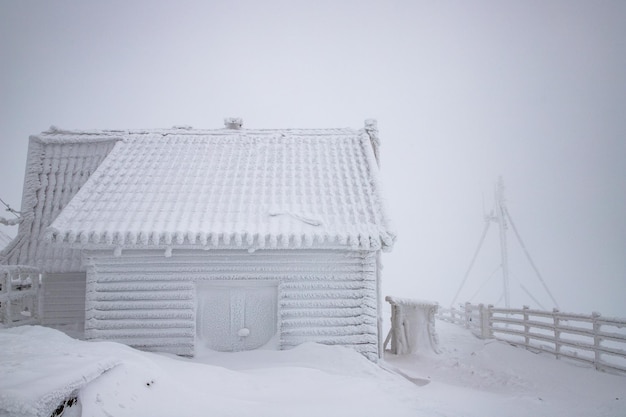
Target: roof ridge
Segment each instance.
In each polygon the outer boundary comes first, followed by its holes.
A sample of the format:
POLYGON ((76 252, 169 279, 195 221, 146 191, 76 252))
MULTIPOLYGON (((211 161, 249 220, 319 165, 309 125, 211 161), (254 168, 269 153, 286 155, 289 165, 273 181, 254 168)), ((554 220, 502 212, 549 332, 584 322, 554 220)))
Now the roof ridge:
POLYGON ((362 130, 348 127, 318 128, 243 128, 239 129, 217 128, 194 128, 190 126, 175 126, 168 128, 139 128, 117 129, 65 129, 59 128, 53 125, 48 130, 41 132, 38 136, 43 135, 47 136, 56 135, 83 135, 87 136, 96 135, 132 135, 145 134, 174 133, 183 135, 188 134, 192 135, 201 134, 218 134, 223 133, 227 134, 247 132, 261 134, 267 133, 286 132, 309 133, 324 132, 322 133, 337 132, 356 133, 362 130))

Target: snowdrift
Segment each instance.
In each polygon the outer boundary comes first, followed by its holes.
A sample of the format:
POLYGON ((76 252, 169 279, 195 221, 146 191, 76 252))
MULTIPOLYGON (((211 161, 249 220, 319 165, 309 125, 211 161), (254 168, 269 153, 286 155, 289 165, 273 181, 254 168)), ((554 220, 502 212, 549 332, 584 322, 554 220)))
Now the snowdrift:
POLYGON ((400 356, 388 355, 379 366, 350 349, 309 343, 287 351, 259 350, 235 353, 204 351, 191 360, 172 355, 141 352, 117 343, 77 341, 49 328, 30 326, 0 330, 0 416, 49 416, 66 397, 76 395, 79 403, 67 410, 64 417, 147 416, 300 416, 357 416, 361 417, 400 416, 476 417, 481 416, 517 417, 531 416, 572 417, 607 417, 626 416, 626 378, 599 372, 590 368, 529 352, 498 341, 478 339, 466 330, 447 323, 437 322, 441 354, 430 352, 400 356))

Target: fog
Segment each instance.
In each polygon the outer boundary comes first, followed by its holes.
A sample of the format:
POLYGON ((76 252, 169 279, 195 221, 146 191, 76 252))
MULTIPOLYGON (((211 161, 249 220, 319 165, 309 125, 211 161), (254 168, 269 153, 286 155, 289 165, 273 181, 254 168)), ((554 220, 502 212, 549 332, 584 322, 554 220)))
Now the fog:
MULTIPOLYGON (((484 229, 484 216, 492 209, 494 185, 501 174, 505 185, 506 205, 526 246, 562 311, 626 316, 626 164, 626 1, 342 1, 227 1, 200 2, 128 1, 86 2, 62 1, 0 1, 0 198, 19 209, 28 137, 54 126, 69 129, 94 128, 150 128, 190 125, 197 128, 221 128, 223 117, 242 117, 246 128, 304 127, 362 127, 365 118, 377 118, 381 137, 381 169, 388 209, 399 237, 393 252, 384 255, 384 293, 449 304, 462 281, 484 229)), ((496 303, 502 295, 502 280, 497 272, 478 294, 474 294, 500 264, 498 225, 493 223, 458 301, 496 303)), ((545 308, 553 307, 509 228, 508 237, 512 306, 536 305, 522 288, 522 284, 545 308)), ((1 227, 3 231, 15 235, 15 228, 1 227)))

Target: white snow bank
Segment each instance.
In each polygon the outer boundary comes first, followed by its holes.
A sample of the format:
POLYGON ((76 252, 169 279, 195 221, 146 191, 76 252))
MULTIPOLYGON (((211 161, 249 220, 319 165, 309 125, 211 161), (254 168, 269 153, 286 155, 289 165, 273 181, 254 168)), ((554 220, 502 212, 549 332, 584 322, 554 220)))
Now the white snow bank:
POLYGON ((402 416, 476 417, 481 416, 515 417, 528 416, 572 417, 609 417, 626 416, 626 377, 610 375, 571 363, 540 355, 493 340, 480 340, 464 329, 447 323, 437 322, 441 354, 426 351, 418 354, 402 356, 388 355, 382 366, 397 369, 406 379, 387 371, 350 349, 308 343, 287 351, 260 350, 234 353, 201 352, 193 359, 142 352, 114 343, 75 341, 56 331, 39 327, 25 327, 0 330, 0 416, 42 416, 68 393, 77 389, 83 415, 92 417, 117 416, 235 416, 239 417, 288 416, 357 416, 361 417, 402 416), (87 382, 106 369, 103 375, 87 382))
MULTIPOLYGON (((3 346, 9 346, 14 358, 9 360, 4 357, 0 360, 0 374, 3 395, 0 401, 0 415, 42 416, 41 398, 48 392, 53 392, 84 376, 89 377, 106 364, 109 370, 79 390, 79 398, 83 415, 92 417, 107 416, 239 416, 361 416, 374 415, 415 416, 419 401, 413 396, 414 386, 402 378, 382 369, 351 349, 313 344, 306 344, 288 351, 255 351, 236 353, 205 352, 193 361, 173 356, 140 352, 116 343, 88 342, 75 341, 53 330, 37 327, 23 327, 17 331, 0 331, 3 346), (31 384, 40 378, 40 394, 32 395, 31 384), (15 398, 20 399, 18 408, 15 398), (39 358, 33 363, 30 358, 39 358)), ((59 403, 62 396, 56 395, 59 403)))
MULTIPOLYGON (((49 416, 62 401, 90 381, 121 362, 115 353, 110 353, 107 344, 91 345, 74 340, 60 332, 47 328, 35 326, 22 326, 0 331, 0 414, 14 417, 27 416, 49 416)), ((137 360, 142 359, 137 355, 137 360)))
POLYGON ((140 367, 119 366, 84 388, 80 396, 84 415, 97 416, 114 415, 118 417, 131 416, 247 416, 353 416, 384 415, 388 412, 395 416, 416 416, 417 398, 410 398, 414 388, 403 379, 384 371, 353 350, 314 344, 308 344, 289 351, 257 351, 237 353, 215 353, 200 359, 213 364, 199 363, 180 358, 146 354, 159 367, 160 373, 149 380, 140 367))
POLYGON ((403 356, 387 355, 386 360, 387 366, 400 371, 408 377, 420 381, 431 381, 419 390, 419 397, 433 402, 440 415, 517 417, 538 416, 563 417, 611 417, 626 416, 626 377, 599 372, 590 367, 564 360, 557 360, 551 355, 537 354, 493 339, 483 340, 472 335, 467 329, 437 320, 436 324, 440 342, 441 355, 425 352, 421 354, 403 356))

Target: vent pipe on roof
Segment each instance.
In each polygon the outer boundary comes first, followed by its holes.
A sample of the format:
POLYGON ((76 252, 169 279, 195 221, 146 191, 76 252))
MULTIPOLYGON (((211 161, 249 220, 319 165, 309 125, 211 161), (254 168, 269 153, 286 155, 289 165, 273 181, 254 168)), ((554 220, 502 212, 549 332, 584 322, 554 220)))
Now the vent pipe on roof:
POLYGON ((232 118, 225 118, 224 121, 225 128, 229 129, 233 129, 237 130, 242 128, 243 122, 242 118, 234 118, 230 117, 232 118))
POLYGON ((380 165, 380 141, 378 132, 377 121, 374 119, 365 119, 365 130, 369 137, 371 142, 375 158, 379 167, 380 165))

